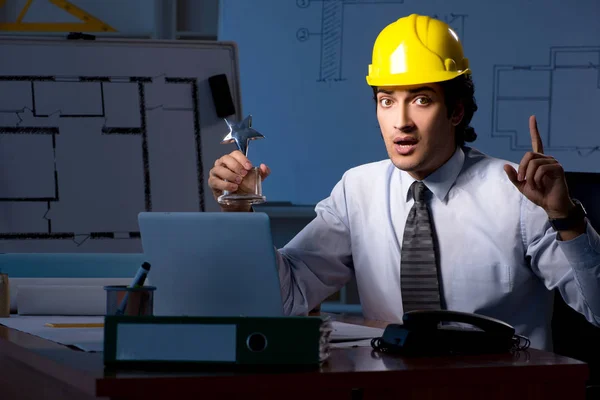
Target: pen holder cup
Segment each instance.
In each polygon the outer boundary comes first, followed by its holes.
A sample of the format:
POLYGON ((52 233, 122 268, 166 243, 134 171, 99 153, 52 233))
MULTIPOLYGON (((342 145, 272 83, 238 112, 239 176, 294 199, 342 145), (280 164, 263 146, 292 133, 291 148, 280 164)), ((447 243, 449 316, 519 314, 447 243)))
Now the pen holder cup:
POLYGON ((153 308, 154 292, 157 288, 153 286, 132 287, 123 285, 115 286, 104 286, 107 295, 106 310, 106 315, 144 316, 153 316, 153 308))

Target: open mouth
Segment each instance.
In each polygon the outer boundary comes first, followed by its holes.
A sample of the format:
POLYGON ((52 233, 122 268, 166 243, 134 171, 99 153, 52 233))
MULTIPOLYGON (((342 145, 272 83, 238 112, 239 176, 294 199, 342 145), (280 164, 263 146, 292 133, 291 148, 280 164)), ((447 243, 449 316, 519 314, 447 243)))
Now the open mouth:
POLYGON ((408 155, 414 151, 416 147, 418 142, 415 138, 409 137, 403 138, 397 138, 394 142, 395 148, 398 153, 402 155, 408 155))

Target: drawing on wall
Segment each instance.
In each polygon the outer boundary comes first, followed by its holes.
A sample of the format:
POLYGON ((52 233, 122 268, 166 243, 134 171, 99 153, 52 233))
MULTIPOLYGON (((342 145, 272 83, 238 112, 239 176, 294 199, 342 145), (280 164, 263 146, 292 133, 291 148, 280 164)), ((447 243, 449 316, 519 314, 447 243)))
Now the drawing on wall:
POLYGON ((600 134, 589 130, 590 126, 600 126, 600 46, 554 46, 549 49, 549 63, 536 65, 494 65, 494 78, 492 108, 492 138, 509 138, 511 150, 530 150, 531 142, 527 121, 529 115, 535 114, 538 121, 538 126, 544 145, 544 149, 552 152, 559 151, 572 151, 581 156, 588 156, 600 150, 600 134), (515 121, 526 121, 517 126, 515 121))
POLYGON ((198 184, 197 209, 205 211, 201 151, 197 79, 181 77, 15 76, 0 76, 0 89, 11 96, 2 100, 0 107, 0 139, 4 165, 0 182, 10 181, 11 185, 0 185, 0 211, 19 232, 0 226, 0 240, 31 239, 60 239, 73 240, 78 247, 88 240, 140 239, 136 221, 105 217, 125 210, 135 217, 140 210, 153 211, 153 184, 152 173, 149 158, 157 159, 157 140, 149 145, 149 132, 163 131, 162 126, 155 126, 158 112, 175 112, 178 118, 188 120, 195 135, 188 142, 195 143, 196 169, 198 184), (18 181, 9 175, 19 176, 18 181))
MULTIPOLYGON (((303 26, 296 31, 296 39, 300 42, 305 42, 317 37, 320 41, 319 74, 317 82, 340 82, 345 80, 343 66, 344 61, 343 52, 344 32, 345 28, 344 19, 345 7, 361 4, 403 4, 405 0, 296 0, 297 8, 304 9, 315 5, 322 7, 320 26, 320 31, 311 30, 303 26)), ((451 13, 446 15, 434 14, 430 16, 447 22, 455 30, 464 44, 464 30, 466 14, 459 14, 451 13)))

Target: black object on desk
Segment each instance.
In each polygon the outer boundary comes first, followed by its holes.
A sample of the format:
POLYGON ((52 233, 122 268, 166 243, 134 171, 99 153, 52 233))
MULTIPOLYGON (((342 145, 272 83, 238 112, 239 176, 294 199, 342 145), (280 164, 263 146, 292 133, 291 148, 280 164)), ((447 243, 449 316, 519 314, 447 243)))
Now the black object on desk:
POLYGON ((372 339, 372 347, 378 351, 416 356, 433 356, 459 354, 483 354, 506 353, 512 350, 523 350, 529 347, 529 339, 519 335, 515 334, 515 329, 510 325, 497 319, 477 314, 445 310, 414 310, 403 314, 403 324, 389 324, 386 328, 382 337, 372 339), (472 325, 464 328, 464 325, 445 325, 442 323, 456 323, 472 325))

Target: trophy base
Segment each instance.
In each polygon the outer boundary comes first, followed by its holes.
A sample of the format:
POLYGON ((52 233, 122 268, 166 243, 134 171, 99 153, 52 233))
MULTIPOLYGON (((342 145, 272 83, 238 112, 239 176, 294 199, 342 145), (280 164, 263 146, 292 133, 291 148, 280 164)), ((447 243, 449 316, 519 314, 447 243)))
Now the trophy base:
POLYGON ((217 200, 219 204, 228 205, 245 205, 260 204, 266 202, 266 197, 261 195, 255 194, 234 194, 224 194, 219 196, 217 200))

